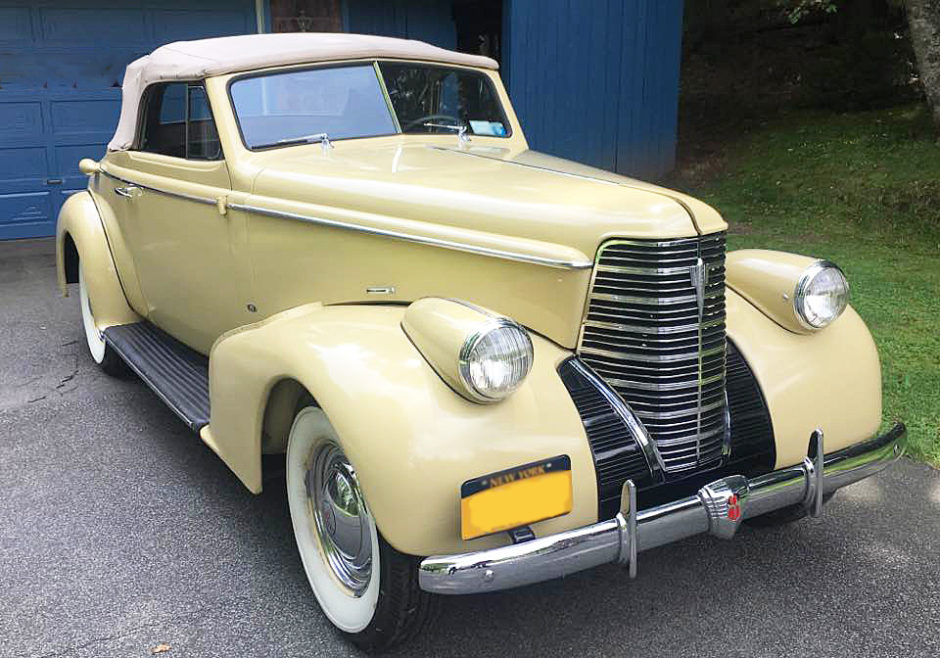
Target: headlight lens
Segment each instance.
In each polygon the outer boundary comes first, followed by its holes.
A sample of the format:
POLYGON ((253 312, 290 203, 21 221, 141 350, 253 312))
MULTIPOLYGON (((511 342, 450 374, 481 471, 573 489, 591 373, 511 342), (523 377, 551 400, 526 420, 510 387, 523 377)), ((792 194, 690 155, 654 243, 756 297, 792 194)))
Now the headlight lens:
POLYGON ((794 308, 798 319, 803 326, 810 329, 820 329, 827 326, 840 316, 848 304, 849 292, 849 285, 841 269, 833 263, 826 261, 818 261, 805 270, 797 284, 794 295, 794 308))
POLYGON ((533 346, 530 337, 524 328, 507 318, 498 318, 486 324, 466 340, 460 352, 459 371, 463 384, 474 399, 480 402, 496 402, 506 397, 516 390, 530 371, 534 358, 533 346))

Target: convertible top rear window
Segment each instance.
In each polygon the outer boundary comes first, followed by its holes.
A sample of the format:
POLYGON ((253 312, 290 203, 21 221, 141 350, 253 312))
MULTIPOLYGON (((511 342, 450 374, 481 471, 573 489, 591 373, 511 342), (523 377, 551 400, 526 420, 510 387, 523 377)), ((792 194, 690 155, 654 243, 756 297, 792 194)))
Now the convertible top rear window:
POLYGON ((406 133, 466 133, 496 137, 509 136, 509 125, 492 84, 484 74, 472 70, 402 62, 377 64, 353 64, 240 77, 231 83, 230 95, 246 147, 253 149, 319 141, 325 136, 332 140, 406 133))

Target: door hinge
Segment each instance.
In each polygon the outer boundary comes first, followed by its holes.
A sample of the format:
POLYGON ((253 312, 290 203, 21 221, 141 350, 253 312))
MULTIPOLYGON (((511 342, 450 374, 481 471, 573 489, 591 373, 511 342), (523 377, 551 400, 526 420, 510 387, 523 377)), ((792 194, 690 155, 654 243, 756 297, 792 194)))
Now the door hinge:
POLYGON ((218 196, 216 202, 216 203, 219 214, 225 216, 227 213, 227 196, 218 196))

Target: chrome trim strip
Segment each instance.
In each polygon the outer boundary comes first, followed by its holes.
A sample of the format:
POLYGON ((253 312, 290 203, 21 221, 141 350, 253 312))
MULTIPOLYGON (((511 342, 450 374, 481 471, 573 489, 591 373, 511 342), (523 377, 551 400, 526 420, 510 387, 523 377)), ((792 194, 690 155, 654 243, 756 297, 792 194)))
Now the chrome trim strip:
MULTIPOLYGON (((204 197, 171 191, 161 188, 146 185, 117 176, 101 168, 101 173, 112 179, 140 189, 161 194, 167 196, 187 200, 206 205, 211 205, 216 206, 219 201, 215 198, 204 197)), ((230 203, 229 207, 234 205, 230 203)))
POLYGON ((655 420, 679 418, 696 414, 698 419, 697 426, 701 426, 701 414, 708 411, 721 407, 724 403, 723 399, 713 403, 704 405, 699 402, 696 410, 688 408, 688 406, 684 409, 677 411, 655 412, 637 412, 638 415, 645 420, 655 420))
MULTIPOLYGON (((642 551, 705 532, 724 538, 733 537, 741 521, 781 508, 802 503, 811 487, 811 475, 803 462, 750 480, 740 475, 732 475, 703 486, 697 494, 640 511, 632 519, 634 506, 609 520, 516 544, 461 554, 432 556, 423 560, 418 567, 419 586, 426 592, 455 595, 497 591, 552 579, 604 564, 624 561, 635 566, 633 551, 642 551)), ((884 435, 822 457, 821 492, 827 493, 871 476, 886 468, 904 453, 906 429, 900 422, 884 435)))
POLYGON ((264 208, 247 204, 229 202, 228 208, 275 218, 291 220, 345 230, 353 231, 415 243, 520 262, 535 264, 556 268, 577 270, 593 268, 593 261, 568 261, 460 243, 442 239, 419 236, 402 232, 376 228, 335 220, 264 208))
MULTIPOLYGON (((594 263, 588 260, 580 261, 569 261, 465 244, 451 241, 414 235, 390 230, 374 228, 351 223, 268 209, 229 201, 228 208, 276 218, 298 221, 335 228, 354 231, 421 244, 515 261, 541 265, 555 268, 576 270, 593 268, 594 263)), ((141 189, 206 205, 217 205, 218 199, 185 194, 145 185, 119 177, 102 169, 106 176, 126 184, 136 186, 141 189)))
POLYGON ((633 267, 605 265, 597 264, 598 272, 631 273, 631 274, 652 275, 670 275, 683 276, 688 274, 689 270, 689 266, 673 267, 659 268, 661 267, 633 267))
POLYGON ((695 438, 688 438, 666 439, 662 438, 658 439, 657 444, 661 446, 672 446, 688 444, 690 447, 694 447, 696 443, 714 436, 720 433, 724 435, 725 429, 723 425, 704 432, 700 433, 697 439, 695 438))
MULTIPOLYGON (((695 393, 697 389, 698 383, 688 381, 665 383, 659 383, 641 382, 626 380, 613 376, 605 377, 602 373, 601 375, 610 385, 617 386, 628 387, 632 389, 639 389, 649 391, 676 391, 685 390, 690 391, 675 395, 687 395, 695 393)), ((724 375, 722 372, 702 380, 702 385, 706 385, 723 379, 724 375)), ((667 395, 658 395, 655 399, 667 399, 671 396, 667 395)))
MULTIPOLYGON (((585 320, 584 325, 586 326, 616 330, 642 335, 654 335, 680 333, 685 333, 694 331, 698 332, 699 324, 694 324, 684 325, 676 327, 668 327, 631 325, 595 320, 585 320)), ((721 325, 725 322, 725 318, 721 317, 701 324, 703 330, 721 325)))
POLYGON ((702 357, 724 352, 724 345, 700 352, 696 351, 671 355, 658 356, 651 356, 644 354, 623 351, 617 352, 582 346, 579 351, 585 353, 608 357, 615 360, 636 360, 651 363, 673 362, 680 361, 698 361, 700 353, 702 357))
POLYGON ((646 297, 605 293, 592 293, 591 298, 600 300, 622 302, 644 306, 671 306, 696 302, 699 298, 695 295, 689 295, 674 297, 646 297))
POLYGON ((616 238, 604 243, 609 246, 624 245, 638 247, 676 247, 680 249, 685 248, 691 248, 691 251, 697 255, 697 246, 701 238, 710 236, 688 236, 659 241, 638 239, 637 240, 616 238))

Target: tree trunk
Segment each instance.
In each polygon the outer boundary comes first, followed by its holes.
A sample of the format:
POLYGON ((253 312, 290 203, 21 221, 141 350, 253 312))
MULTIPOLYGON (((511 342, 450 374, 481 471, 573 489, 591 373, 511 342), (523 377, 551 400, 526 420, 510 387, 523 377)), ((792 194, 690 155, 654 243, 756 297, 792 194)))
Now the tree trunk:
POLYGON ((907 0, 907 14, 911 37, 920 75, 935 124, 940 128, 940 0, 907 0))

